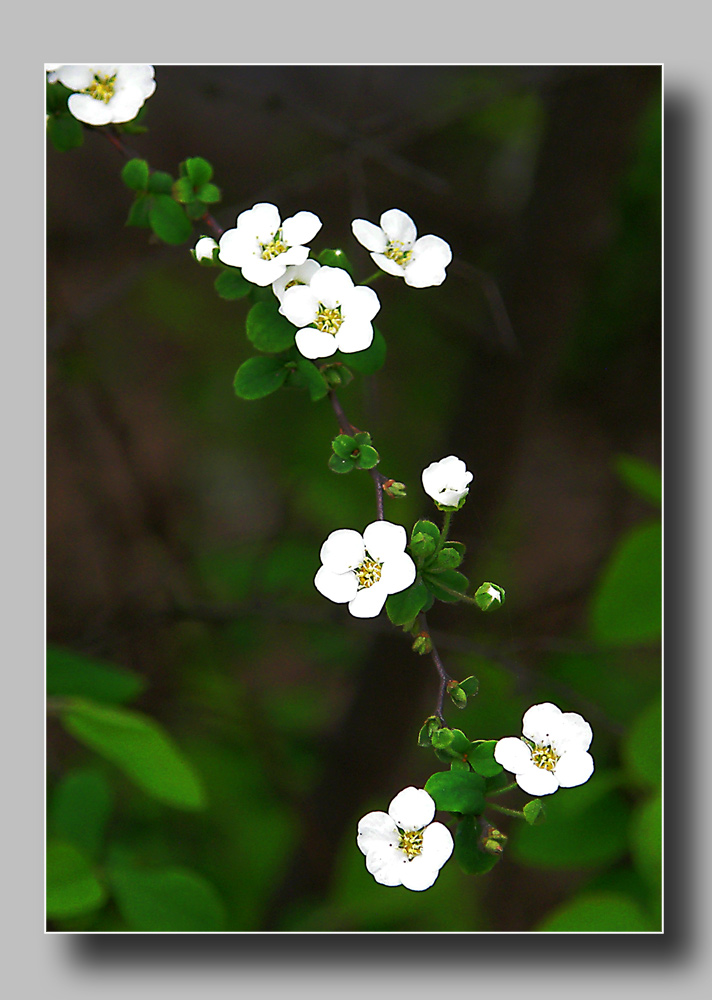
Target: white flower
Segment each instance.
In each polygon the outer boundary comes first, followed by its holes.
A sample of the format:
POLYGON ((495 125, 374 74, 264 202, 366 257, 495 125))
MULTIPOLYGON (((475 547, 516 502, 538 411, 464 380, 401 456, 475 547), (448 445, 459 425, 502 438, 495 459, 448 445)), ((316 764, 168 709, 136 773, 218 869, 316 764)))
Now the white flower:
POLYGON ((433 234, 417 238, 417 230, 411 218, 400 209, 390 209, 380 216, 380 227, 363 219, 357 219, 352 222, 352 230, 357 240, 371 253, 371 257, 381 269, 392 275, 403 277, 408 285, 418 287, 440 285, 446 277, 445 269, 452 259, 451 248, 447 242, 433 234))
POLYGON ((508 736, 498 741, 494 751, 494 759, 507 770, 514 773, 518 784, 528 794, 539 796, 553 793, 560 787, 572 787, 585 783, 593 772, 594 762, 588 751, 593 735, 590 725, 577 713, 564 713, 555 705, 547 702, 530 707, 523 717, 523 739, 508 736))
POLYGON ((198 240, 192 252, 196 260, 212 260, 214 250, 218 248, 218 244, 212 237, 202 236, 198 240))
POLYGON ((74 92, 68 99, 68 109, 75 118, 87 124, 96 126, 130 121, 135 118, 146 99, 152 95, 156 87, 153 66, 141 64, 105 65, 60 65, 48 64, 53 67, 48 77, 50 82, 58 81, 74 92))
POLYGON ((311 278, 309 284, 288 288, 282 299, 281 312, 299 329, 295 337, 296 346, 303 356, 310 359, 329 357, 339 350, 348 353, 359 352, 369 347, 374 337, 371 321, 380 309, 380 302, 375 292, 367 286, 355 286, 348 272, 341 268, 322 266, 311 278))
POLYGON ((473 474, 467 470, 465 463, 461 459, 451 455, 439 461, 431 463, 422 473, 422 482, 425 492, 438 504, 445 507, 456 507, 469 491, 469 484, 473 478, 473 474))
POLYGON ((452 835, 444 824, 432 821, 435 814, 435 804, 428 792, 411 786, 398 793, 391 802, 387 812, 375 811, 364 816, 358 823, 357 845, 366 857, 366 867, 378 883, 388 886, 402 885, 411 890, 421 891, 430 887, 435 881, 441 868, 451 855, 454 845, 452 835))
POLYGON ((284 274, 272 283, 272 288, 275 295, 280 303, 279 312, 283 314, 282 304, 285 292, 290 288, 303 285, 309 285, 313 276, 319 271, 321 266, 316 260, 309 258, 302 264, 288 266, 284 274))
POLYGON ((314 579, 314 585, 321 594, 336 603, 348 603, 350 613, 355 617, 368 618, 377 616, 381 611, 388 596, 406 589, 414 582, 416 574, 415 563, 405 551, 407 536, 404 527, 384 520, 378 520, 368 525, 362 534, 352 529, 339 529, 332 532, 321 547, 320 556, 322 564, 314 579))
POLYGON ((257 203, 250 209, 242 212, 237 218, 236 227, 225 231, 220 239, 220 260, 228 265, 241 268, 243 277, 254 284, 265 286, 274 282, 284 274, 288 265, 302 264, 306 261, 309 251, 306 245, 317 233, 323 225, 317 215, 307 211, 301 211, 282 222, 278 208, 270 203, 257 203))

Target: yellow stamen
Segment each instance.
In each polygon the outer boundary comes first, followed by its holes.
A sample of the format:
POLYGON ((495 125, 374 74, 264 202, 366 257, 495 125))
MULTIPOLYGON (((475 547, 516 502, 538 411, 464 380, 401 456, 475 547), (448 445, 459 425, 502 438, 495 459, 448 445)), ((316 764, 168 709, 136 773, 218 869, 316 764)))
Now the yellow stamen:
POLYGON ((412 250, 408 250, 404 249, 403 243, 399 241, 391 241, 384 252, 384 255, 388 258, 394 260, 397 264, 402 265, 406 264, 412 256, 412 250))
POLYGON ((92 82, 84 92, 95 99, 108 103, 114 94, 116 75, 103 77, 95 74, 92 82))
POLYGON ((404 852, 409 860, 422 853, 423 839, 423 833, 420 829, 419 831, 401 831, 398 847, 404 852))
POLYGON ((336 335, 343 322, 340 305, 334 308, 325 307, 322 303, 319 303, 319 308, 315 318, 315 325, 320 331, 336 335))
POLYGON ((380 580, 383 564, 374 560, 368 556, 356 568, 356 572, 359 585, 359 589, 367 589, 380 580))
POLYGON ((269 242, 261 245, 261 258, 265 260, 271 260, 289 249, 288 244, 287 246, 283 239, 282 229, 273 234, 273 239, 269 242))
POLYGON ((550 745, 535 745, 532 751, 532 761, 537 767, 549 771, 553 771, 560 757, 550 745))

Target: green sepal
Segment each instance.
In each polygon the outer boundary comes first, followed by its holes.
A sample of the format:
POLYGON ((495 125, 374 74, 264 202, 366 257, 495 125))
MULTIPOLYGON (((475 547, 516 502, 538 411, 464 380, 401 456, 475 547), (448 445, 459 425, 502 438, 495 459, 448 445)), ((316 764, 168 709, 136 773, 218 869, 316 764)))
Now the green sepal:
POLYGON ((437 772, 429 777, 425 784, 425 789, 433 798, 438 810, 469 815, 480 814, 485 807, 485 783, 483 778, 472 771, 458 771, 437 772))
POLYGON ((227 267, 218 275, 214 283, 215 290, 220 297, 226 300, 236 300, 244 297, 248 295, 252 286, 242 275, 240 270, 236 268, 227 267))
POLYGON ((467 492, 459 501, 457 505, 453 506, 440 505, 437 501, 434 501, 435 505, 440 511, 453 513, 459 511, 464 505, 467 500, 467 492))
POLYGON ((439 730, 442 725, 440 720, 437 716, 433 715, 426 719, 418 734, 418 745, 422 747, 430 747, 435 733, 439 730))
POLYGON ((391 623, 397 626, 407 625, 413 621, 422 609, 429 596, 428 592, 420 580, 404 590, 389 596, 386 601, 386 611, 391 623))
POLYGON ((477 590, 474 595, 475 601, 482 611, 490 611, 499 607, 504 603, 505 597, 505 592, 503 588, 496 584, 485 582, 477 590), (499 597, 493 595, 492 591, 499 595, 499 597))
POLYGON ((359 449, 359 454, 356 460, 357 467, 361 469, 368 470, 375 467, 380 462, 380 457, 376 449, 369 445, 365 445, 359 449))
POLYGON ((241 365, 237 372, 233 383, 236 394, 244 399, 252 400, 265 397, 280 388, 287 376, 289 370, 286 366, 284 358, 264 356, 257 356, 248 359, 241 365))
POLYGON ((151 193, 158 194, 171 194, 173 183, 173 178, 169 173, 161 171, 154 171, 150 176, 148 182, 148 189, 151 193))
POLYGON ((179 245, 189 239, 192 233, 192 225, 181 206, 168 194, 159 193, 154 194, 148 212, 149 223, 155 234, 168 245, 179 245))
POLYGON ((339 249, 324 248, 319 254, 317 259, 321 266, 326 266, 340 268, 346 270, 353 279, 353 268, 347 256, 343 250, 339 249))
POLYGON ((529 825, 541 825, 545 820, 545 810, 544 805, 540 799, 536 798, 529 801, 523 807, 524 818, 529 825))
POLYGON ((329 458, 328 465, 331 470, 336 473, 343 474, 350 472, 355 468, 355 463, 353 458, 341 458, 333 452, 329 458))
MULTIPOLYGON (((248 338, 257 349, 269 353, 276 353, 286 350, 294 345, 295 329, 278 310, 278 302, 274 300, 270 302, 258 302, 254 304, 247 315, 246 324, 246 333, 248 338)), ((315 367, 309 362, 311 369, 315 367)), ((327 386, 325 392, 329 390, 327 386)))
POLYGON ((341 434, 333 439, 332 446, 333 452, 340 458, 347 458, 352 457, 352 452, 357 450, 355 439, 351 435, 341 434))
POLYGON ((447 602, 457 602, 460 598, 460 594, 464 594, 469 585, 469 580, 457 570, 447 569, 441 572, 424 572, 422 579, 435 598, 447 602), (458 592, 450 594, 450 590, 458 592), (443 590, 445 586, 449 590, 443 590))
POLYGON ((138 158, 131 158, 124 166, 121 172, 121 178, 124 184, 130 189, 136 191, 144 191, 148 190, 149 174, 150 174, 148 162, 144 159, 138 158))
POLYGON ((468 755, 468 760, 474 771, 486 778, 494 777, 502 771, 502 766, 495 761, 494 756, 494 750, 498 740, 494 740, 486 741, 482 740, 473 742, 472 747, 468 755))

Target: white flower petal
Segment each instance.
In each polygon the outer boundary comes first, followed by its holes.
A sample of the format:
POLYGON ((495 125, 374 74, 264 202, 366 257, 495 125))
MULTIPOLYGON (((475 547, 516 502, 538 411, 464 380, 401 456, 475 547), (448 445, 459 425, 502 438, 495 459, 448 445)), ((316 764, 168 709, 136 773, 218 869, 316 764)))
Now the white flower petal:
POLYGON ((343 573, 356 567, 363 561, 365 554, 365 547, 364 540, 360 533, 353 529, 345 528, 332 531, 320 548, 320 558, 323 565, 336 573, 343 573))
POLYGON ((367 286, 357 286, 352 289, 348 296, 344 296, 343 303, 344 312, 348 319, 358 319, 371 322, 380 309, 380 301, 375 291, 367 286))
POLYGON ((562 714, 561 710, 556 705, 547 702, 532 706, 524 714, 522 724, 522 732, 525 737, 540 745, 549 745, 553 742, 555 735, 559 730, 562 714))
POLYGON ((434 235, 426 235, 416 240, 412 249, 412 261, 418 261, 427 258, 432 267, 437 264, 440 268, 445 268, 452 260, 452 251, 450 245, 444 240, 434 235))
POLYGON ((309 253, 309 248, 302 246, 292 246, 287 250, 282 252, 277 258, 283 266, 294 266, 302 264, 306 261, 309 253))
POLYGON ((94 74, 94 70, 91 66, 83 65, 61 65, 56 72, 56 79, 71 90, 79 91, 88 88, 93 81, 94 74))
POLYGON ((437 269, 421 266, 418 261, 407 265, 404 274, 404 278, 407 285, 415 288, 434 287, 442 284, 447 276, 445 269, 437 269))
POLYGON ((378 883, 390 887, 401 885, 401 874, 404 869, 403 861, 406 859, 402 852, 397 849, 392 850, 386 849, 371 851, 366 855, 366 868, 378 883))
POLYGON ((521 772, 531 764, 531 752, 527 744, 521 739, 514 737, 505 737, 497 742, 494 751, 494 760, 508 771, 516 774, 521 772))
MULTIPOLYGON (((314 322, 318 308, 318 301, 309 284, 292 286, 284 292, 281 300, 283 313, 291 323, 298 327, 304 327, 314 322)), ((286 271, 284 276, 279 279, 280 283, 289 275, 286 271)))
POLYGON ((415 857, 400 870, 401 884, 406 888, 413 891, 422 891, 432 886, 436 880, 439 874, 439 868, 429 865, 423 854, 415 857))
POLYGON ((358 582, 355 574, 351 570, 343 573, 335 573, 323 565, 317 572, 314 578, 314 586, 323 596, 336 603, 347 603, 353 599, 358 589, 358 582))
POLYGON ((212 260, 214 250, 218 248, 218 243, 211 237, 203 236, 198 239, 195 245, 194 250, 195 258, 199 261, 205 259, 212 260))
POLYGON ((306 327, 296 332, 295 343, 300 353, 305 357, 312 360, 329 357, 336 352, 337 348, 335 337, 331 334, 324 332, 312 327, 306 327))
POLYGON ((257 256, 259 249, 259 245, 254 235, 243 229, 233 228, 225 231, 221 236, 219 242, 219 259, 228 266, 241 267, 257 256))
POLYGON ((410 786, 397 794, 390 803, 388 813, 399 828, 408 831, 421 830, 433 821, 435 813, 435 802, 426 790, 410 786))
POLYGON ((563 787, 573 787, 585 783, 590 777, 594 769, 594 762, 592 756, 587 752, 573 750, 562 754, 556 765, 554 773, 559 785, 563 787))
POLYGON ((288 246, 304 245, 310 242, 322 227, 322 223, 318 216, 308 211, 300 211, 283 222, 282 227, 284 239, 288 246))
POLYGON ((399 833, 393 820, 388 813, 381 811, 374 811, 363 817, 358 823, 357 836, 357 844, 362 853, 367 854, 371 851, 388 847, 397 847, 399 842, 399 833))
POLYGON ((385 234, 381 228, 366 220, 361 219, 357 219, 352 222, 352 230, 354 235, 360 244, 370 251, 381 253, 385 250, 388 242, 385 234))
POLYGON ((380 581, 389 595, 400 592, 408 587, 414 582, 416 575, 416 567, 410 556, 406 552, 390 556, 385 560, 382 569, 380 581))
POLYGON ((580 714, 571 712, 563 713, 559 722, 559 727, 555 738, 557 752, 562 753, 568 751, 587 751, 590 746, 593 737, 593 733, 590 725, 580 714))
POLYGON ((416 227, 412 219, 404 212, 398 209, 392 209, 383 213, 380 218, 380 223, 381 227, 390 241, 397 241, 405 245, 407 250, 415 240, 417 235, 416 227))
POLYGON ((352 279, 345 269, 326 266, 322 266, 310 283, 310 288, 318 301, 329 308, 334 308, 344 302, 353 293, 354 287, 352 279))
POLYGON ((67 105, 69 111, 75 118, 87 124, 98 126, 110 123, 113 118, 108 104, 95 99, 89 95, 74 93, 68 98, 67 105))
POLYGON ((392 556, 404 553, 407 541, 407 535, 404 527, 385 520, 377 520, 366 527, 363 533, 364 542, 367 550, 372 557, 379 560, 385 560, 392 556))
POLYGON ((373 341, 374 332, 370 322, 357 319, 353 320, 347 318, 342 324, 334 337, 337 349, 345 353, 354 353, 367 349, 373 341))
POLYGON ((443 866, 450 857, 454 848, 454 841, 450 830, 443 824, 439 822, 433 822, 424 829, 423 834, 422 856, 427 860, 428 864, 439 868, 443 866))
POLYGON ((404 265, 400 264, 380 253, 371 253, 371 257, 380 269, 394 276, 400 277, 404 277, 404 265))
POLYGON ((529 767, 522 771, 518 772, 515 776, 517 783, 521 789, 531 795, 536 796, 551 794, 557 790, 559 786, 559 782, 554 772, 538 767, 532 763, 529 767))
POLYGON ((285 273, 286 268, 286 264, 281 261, 279 256, 268 261, 255 256, 245 262, 241 267, 243 277, 250 282, 263 287, 271 284, 278 278, 285 273))
POLYGON ((262 244, 271 242, 280 227, 281 220, 278 208, 270 203, 256 203, 252 208, 243 212, 238 216, 237 223, 238 228, 247 230, 262 244))
POLYGON ((361 589, 349 603, 348 607, 352 616, 359 618, 370 618, 377 617, 382 610, 388 595, 388 590, 379 582, 367 588, 361 589))
MULTIPOLYGON (((298 287, 304 286, 308 286, 313 276, 320 268, 319 263, 313 259, 308 259, 300 264, 287 266, 286 273, 274 282, 272 288, 276 296, 281 303, 287 290, 298 287), (291 281, 296 283, 288 289, 286 287, 291 281)), ((303 320, 294 325, 302 326, 307 324, 308 320, 303 320)))

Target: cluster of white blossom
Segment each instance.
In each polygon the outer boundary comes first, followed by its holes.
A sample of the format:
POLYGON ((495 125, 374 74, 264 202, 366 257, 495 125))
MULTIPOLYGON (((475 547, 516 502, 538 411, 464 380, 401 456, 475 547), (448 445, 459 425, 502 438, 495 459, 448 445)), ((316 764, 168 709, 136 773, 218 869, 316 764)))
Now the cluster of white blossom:
POLYGON ((59 82, 73 92, 68 98, 67 107, 71 114, 80 121, 93 126, 127 122, 134 119, 147 98, 155 91, 154 69, 153 65, 137 64, 110 64, 79 65, 45 64, 48 82, 59 82))

